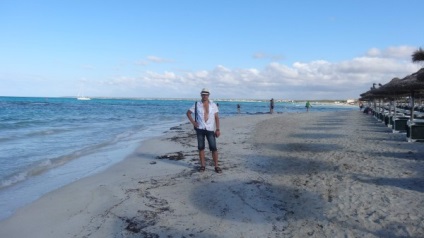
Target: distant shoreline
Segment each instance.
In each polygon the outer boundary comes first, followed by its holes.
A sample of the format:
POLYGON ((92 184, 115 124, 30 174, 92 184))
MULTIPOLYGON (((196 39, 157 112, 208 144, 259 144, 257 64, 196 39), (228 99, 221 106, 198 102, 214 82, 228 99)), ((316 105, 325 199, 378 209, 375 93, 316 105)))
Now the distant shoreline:
MULTIPOLYGON (((165 98, 143 97, 101 97, 89 96, 93 100, 150 100, 176 100, 189 101, 198 100, 198 98, 165 98)), ((293 100, 289 99, 277 99, 276 97, 275 102, 278 103, 303 103, 309 100, 311 103, 340 104, 349 104, 346 102, 350 99, 341 99, 337 100, 321 99, 318 100, 310 99, 293 100)), ((222 102, 266 102, 271 99, 238 99, 218 98, 214 98, 213 101, 222 102)), ((51 96, 0 96, 0 98, 45 98, 43 99, 56 98, 77 99, 77 96, 57 96, 59 97, 51 96)), ((355 105, 354 103, 349 105, 355 105)))

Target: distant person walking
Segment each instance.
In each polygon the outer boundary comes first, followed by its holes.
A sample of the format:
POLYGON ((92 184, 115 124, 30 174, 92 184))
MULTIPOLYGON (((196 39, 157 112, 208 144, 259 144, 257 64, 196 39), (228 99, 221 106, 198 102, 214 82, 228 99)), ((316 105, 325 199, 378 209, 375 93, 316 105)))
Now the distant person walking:
POLYGON ((308 112, 310 107, 311 107, 311 105, 309 101, 307 101, 305 106, 306 108, 307 113, 308 112))
POLYGON ((238 114, 240 114, 241 108, 240 104, 237 104, 237 110, 238 114))
POLYGON ((274 100, 275 99, 271 98, 270 103, 270 113, 273 114, 274 110, 274 100))
POLYGON ((196 131, 198 146, 199 153, 200 165, 199 171, 204 173, 206 164, 205 161, 205 137, 207 139, 210 151, 212 152, 212 156, 215 168, 215 172, 222 173, 221 169, 218 165, 218 152, 216 144, 216 137, 220 137, 220 125, 218 113, 219 111, 218 106, 211 100, 208 99, 210 94, 208 89, 204 88, 201 92, 201 102, 197 102, 188 110, 186 114, 189 120, 193 125, 196 131), (195 113, 195 117, 193 120, 192 114, 195 113))

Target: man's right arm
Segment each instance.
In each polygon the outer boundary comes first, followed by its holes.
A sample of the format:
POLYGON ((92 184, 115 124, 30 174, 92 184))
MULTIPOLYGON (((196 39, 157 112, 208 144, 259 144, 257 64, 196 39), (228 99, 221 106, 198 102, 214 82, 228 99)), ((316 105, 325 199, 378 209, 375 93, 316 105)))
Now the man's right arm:
POLYGON ((197 122, 192 118, 192 113, 189 109, 186 114, 189 120, 193 125, 193 126, 197 128, 198 126, 197 122))

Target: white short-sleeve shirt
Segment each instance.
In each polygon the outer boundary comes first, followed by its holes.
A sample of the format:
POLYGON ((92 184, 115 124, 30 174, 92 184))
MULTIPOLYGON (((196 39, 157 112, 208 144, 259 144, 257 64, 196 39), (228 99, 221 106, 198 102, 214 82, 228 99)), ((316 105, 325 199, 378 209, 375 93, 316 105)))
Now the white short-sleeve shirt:
MULTIPOLYGON (((199 125, 199 129, 205 129, 209 131, 215 131, 215 114, 219 112, 218 106, 211 100, 209 100, 209 117, 207 121, 208 122, 205 122, 204 117, 204 111, 203 104, 201 101, 197 102, 197 121, 199 125)), ((195 104, 193 104, 193 105, 189 110, 193 113, 191 114, 195 114, 195 104)))

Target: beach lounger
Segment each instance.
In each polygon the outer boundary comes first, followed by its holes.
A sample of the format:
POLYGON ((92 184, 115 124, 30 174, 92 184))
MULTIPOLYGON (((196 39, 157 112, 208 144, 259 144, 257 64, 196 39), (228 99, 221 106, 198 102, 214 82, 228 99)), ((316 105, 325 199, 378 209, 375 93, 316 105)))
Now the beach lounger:
POLYGON ((407 141, 410 142, 420 141, 424 141, 424 119, 414 119, 413 121, 409 120, 407 122, 407 141))
POLYGON ((392 127, 393 133, 406 132, 407 130, 407 122, 409 119, 409 117, 407 116, 401 115, 397 115, 393 117, 393 122, 392 127))

